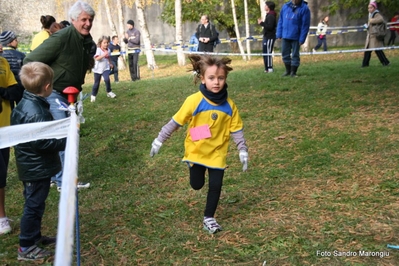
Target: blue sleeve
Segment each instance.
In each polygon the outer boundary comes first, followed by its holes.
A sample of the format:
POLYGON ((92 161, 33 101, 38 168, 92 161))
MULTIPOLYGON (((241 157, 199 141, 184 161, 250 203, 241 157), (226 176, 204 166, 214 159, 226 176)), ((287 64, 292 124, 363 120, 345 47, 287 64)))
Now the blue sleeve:
POLYGON ((307 37, 309 31, 310 25, 310 23, 311 17, 309 8, 305 8, 303 13, 302 20, 302 24, 301 28, 300 39, 299 38, 300 44, 304 44, 307 37))
POLYGON ((276 34, 276 38, 278 39, 282 38, 282 29, 283 25, 284 11, 284 5, 282 9, 283 10, 281 10, 277 25, 276 34))

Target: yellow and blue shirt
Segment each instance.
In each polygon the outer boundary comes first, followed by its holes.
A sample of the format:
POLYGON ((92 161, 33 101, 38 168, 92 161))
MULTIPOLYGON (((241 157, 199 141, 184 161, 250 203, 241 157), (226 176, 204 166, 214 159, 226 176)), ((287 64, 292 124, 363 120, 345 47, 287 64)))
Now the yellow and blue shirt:
MULTIPOLYGON (((17 84, 17 82, 15 79, 14 75, 11 71, 8 61, 4 58, 0 56, 0 87, 4 88, 8 88, 10 86, 17 84)), ((2 111, 0 114, 0 127, 8 126, 10 125, 11 109, 10 101, 3 98, 1 102, 2 106, 2 111)))
POLYGON ((192 164, 197 164, 216 169, 226 169, 226 159, 230 138, 230 134, 243 130, 243 123, 236 106, 233 101, 229 98, 223 103, 219 105, 209 101, 200 91, 189 96, 176 114, 172 118, 180 127, 188 123, 187 135, 185 139, 185 153, 182 161, 192 164), (190 134, 190 128, 208 125, 211 135, 211 137, 193 141, 190 134))

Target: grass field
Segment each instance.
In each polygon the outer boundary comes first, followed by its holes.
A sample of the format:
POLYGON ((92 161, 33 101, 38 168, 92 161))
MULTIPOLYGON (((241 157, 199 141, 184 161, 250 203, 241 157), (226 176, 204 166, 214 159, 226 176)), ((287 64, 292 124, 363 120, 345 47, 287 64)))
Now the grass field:
MULTIPOLYGON (((103 84, 95 104, 85 100, 84 111, 85 123, 81 125, 79 179, 92 184, 90 189, 79 192, 81 265, 336 265, 398 265, 399 257, 398 251, 386 248, 387 244, 399 244, 399 111, 398 82, 399 51, 392 50, 385 52, 392 65, 383 68, 374 53, 369 68, 360 68, 363 54, 345 54, 302 56, 297 78, 280 77, 284 70, 280 58, 275 58, 275 73, 263 74, 263 63, 259 57, 245 63, 238 57, 233 60, 233 70, 228 78, 229 94, 239 108, 244 124, 250 159, 247 172, 242 172, 237 150, 231 141, 222 194, 216 216, 224 231, 212 236, 202 230, 202 218, 207 189, 193 191, 189 186, 187 166, 181 162, 185 129, 176 132, 162 147, 159 154, 150 159, 151 143, 163 125, 168 122, 187 96, 197 91, 187 67, 177 67, 175 56, 156 56, 158 68, 152 71, 146 68, 144 55, 140 59, 142 80, 129 83, 127 70, 121 71, 121 83, 111 85, 118 98, 107 99, 103 84)), ((6 197, 6 212, 13 221, 13 233, 0 237, 0 265, 30 265, 16 262, 20 218, 23 206, 22 185, 16 174, 14 159, 11 159, 6 197)), ((50 192, 43 224, 43 234, 55 235, 57 227, 59 193, 54 189, 50 192)), ((92 78, 89 74, 84 91, 90 93, 92 78)))

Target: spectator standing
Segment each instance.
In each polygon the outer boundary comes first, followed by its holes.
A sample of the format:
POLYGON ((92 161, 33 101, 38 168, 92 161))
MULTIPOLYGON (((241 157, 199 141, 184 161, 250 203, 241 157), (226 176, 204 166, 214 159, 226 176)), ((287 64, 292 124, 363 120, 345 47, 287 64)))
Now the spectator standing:
MULTIPOLYGON (((20 100, 19 94, 19 87, 11 70, 8 61, 4 58, 0 56, 0 127, 10 126, 11 108, 11 101, 20 100), (17 96, 19 99, 10 99, 15 95, 14 91, 17 91, 17 96)), ((10 148, 6 148, 0 149, 0 235, 9 233, 12 229, 10 224, 10 220, 7 218, 5 208, 5 190, 7 178, 7 174, 10 155, 10 148)))
MULTIPOLYGON (((372 32, 378 32, 372 29, 385 21, 377 8, 377 2, 370 2, 368 6, 369 16, 367 25, 367 34, 365 46, 365 49, 371 49, 380 48, 384 46, 383 40, 378 39, 372 32)), ((390 63, 388 59, 387 59, 383 50, 374 50, 383 66, 388 66, 390 63)), ((362 67, 368 67, 371 56, 372 51, 365 51, 363 60, 362 67)))
POLYGON ((393 47, 396 37, 396 32, 398 32, 399 34, 399 12, 395 12, 395 13, 391 20, 392 24, 390 26, 390 38, 387 45, 389 46, 391 43, 392 42, 393 47))
POLYGON ((300 65, 300 46, 303 45, 307 37, 309 31, 311 15, 307 4, 308 3, 302 0, 292 0, 284 4, 281 10, 278 22, 276 37, 278 39, 282 39, 282 59, 285 65, 286 71, 283 76, 297 77, 297 71, 300 65))
POLYGON ((190 46, 189 47, 189 51, 194 52, 198 51, 198 46, 199 42, 196 36, 196 32, 195 34, 194 32, 190 38, 189 42, 190 46))
POLYGON ((96 53, 94 57, 95 61, 95 65, 92 70, 94 74, 94 83, 92 89, 91 102, 95 102, 99 87, 102 76, 106 86, 107 97, 112 98, 116 97, 115 93, 113 93, 111 89, 109 73, 110 73, 110 66, 112 67, 110 56, 110 51, 108 47, 109 41, 109 36, 102 36, 98 41, 97 45, 97 49, 96 53))
POLYGON ((127 23, 128 30, 126 31, 125 36, 123 40, 128 46, 128 55, 129 69, 132 82, 133 81, 140 80, 139 61, 140 44, 141 34, 139 30, 134 27, 134 21, 132 20, 128 20, 127 23))
POLYGON ((56 20, 53 16, 49 15, 44 16, 43 14, 40 18, 40 21, 42 25, 42 28, 40 32, 38 33, 33 37, 30 49, 32 51, 38 47, 39 45, 51 35, 50 31, 50 27, 56 20))
POLYGON ((323 44, 323 50, 326 51, 327 51, 327 46, 326 35, 328 26, 329 16, 325 16, 319 23, 317 27, 317 31, 316 33, 318 44, 314 47, 313 52, 316 52, 323 44))
MULTIPOLYGON (((10 66, 12 72, 20 87, 20 95, 19 99, 22 97, 23 89, 19 76, 19 73, 23 63, 24 57, 25 59, 25 54, 17 50, 18 46, 18 41, 17 37, 14 32, 10 31, 5 31, 1 33, 0 37, 0 41, 3 46, 3 52, 2 56, 7 59, 8 62, 10 66)), ((12 109, 14 105, 12 102, 12 109)))
POLYGON ((116 36, 112 36, 112 39, 108 47, 111 53, 110 60, 111 58, 112 68, 110 74, 113 74, 114 76, 114 81, 115 83, 119 83, 118 62, 119 57, 121 56, 120 51, 121 53, 121 48, 119 44, 119 40, 118 36, 114 35, 116 36))
MULTIPOLYGON (((65 149, 66 142, 66 138, 62 139, 46 139, 17 144, 14 148, 18 176, 24 187, 23 195, 25 200, 20 225, 18 260, 23 261, 40 261, 54 254, 50 251, 45 250, 40 247, 56 243, 56 238, 43 236, 41 232, 41 224, 45 209, 45 202, 49 193, 51 177, 61 169, 61 164, 58 152, 65 149)), ((49 104, 45 98, 51 94, 54 74, 52 69, 46 64, 39 62, 32 62, 23 66, 20 73, 22 82, 26 89, 22 99, 12 113, 11 120, 11 125, 16 125, 48 121, 52 121, 53 117, 49 110, 49 104)))
MULTIPOLYGON (((60 102, 68 106, 67 96, 62 92, 66 87, 71 86, 75 87, 81 91, 87 71, 91 69, 90 63, 93 59, 96 46, 90 33, 95 15, 93 8, 85 2, 77 1, 71 7, 68 15, 72 25, 51 35, 46 41, 26 56, 24 63, 27 63, 35 61, 42 62, 50 66, 54 72, 54 89, 47 99, 50 105, 50 110, 55 120, 62 119, 69 116, 68 111, 59 110, 60 102)), ((52 182, 56 183, 58 191, 61 191, 62 177, 62 170, 52 178, 52 182)), ((90 183, 84 183, 78 182, 77 188, 86 188, 90 187, 90 183)), ((62 165, 64 165, 64 150, 60 154, 62 165)))
POLYGON ((258 24, 263 27, 263 44, 262 42, 263 51, 262 49, 263 54, 268 54, 263 56, 264 63, 265 73, 269 73, 273 72, 273 59, 272 54, 276 37, 277 15, 275 11, 274 12, 275 7, 275 3, 271 1, 267 1, 265 4, 265 8, 266 14, 264 21, 260 18, 258 18, 258 24))
POLYGON ((212 23, 209 22, 209 18, 208 15, 202 15, 201 18, 201 24, 197 26, 196 36, 199 42, 198 47, 198 51, 201 52, 213 52, 214 46, 215 41, 218 39, 218 33, 215 27, 212 23))

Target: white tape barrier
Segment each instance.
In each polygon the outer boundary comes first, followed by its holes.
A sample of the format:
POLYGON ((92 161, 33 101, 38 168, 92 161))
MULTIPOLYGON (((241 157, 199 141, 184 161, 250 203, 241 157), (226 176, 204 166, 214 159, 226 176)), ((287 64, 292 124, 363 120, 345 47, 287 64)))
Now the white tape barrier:
POLYGON ((70 123, 70 117, 65 119, 46 122, 33 123, 3 127, 0 128, 0 149, 14 146, 18 144, 37 140, 42 139, 52 139, 54 138, 58 139, 67 137, 68 130, 70 123))
POLYGON ((61 196, 60 198, 59 209, 58 228, 57 237, 55 261, 55 266, 67 266, 72 265, 74 238, 75 227, 76 205, 76 188, 78 176, 79 138, 79 125, 78 118, 75 112, 71 112, 71 118, 67 141, 65 152, 65 161, 63 170, 61 196))
MULTIPOLYGON (((207 54, 211 55, 236 56, 249 56, 247 55, 254 56, 281 56, 281 53, 274 53, 270 54, 264 53, 249 53, 251 54, 243 53, 245 54, 238 53, 234 53, 212 52, 203 52, 183 51, 179 51, 172 49, 168 49, 154 48, 153 51, 157 51, 169 53, 174 53, 195 54, 207 54)), ((399 47, 399 46, 392 46, 390 47, 385 47, 369 49, 360 49, 340 50, 336 50, 316 52, 300 52, 300 56, 305 55, 329 54, 348 53, 355 53, 368 51, 383 50, 391 50, 398 49, 399 47)))
POLYGON ((65 160, 62 179, 63 180, 59 207, 59 213, 55 262, 55 266, 67 266, 72 265, 75 226, 76 190, 78 166, 79 142, 79 123, 80 117, 77 116, 75 111, 71 111, 71 116, 65 119, 48 122, 42 122, 4 127, 0 128, 0 148, 11 147, 18 144, 43 139, 58 139, 67 137, 67 142, 65 152, 65 160))

